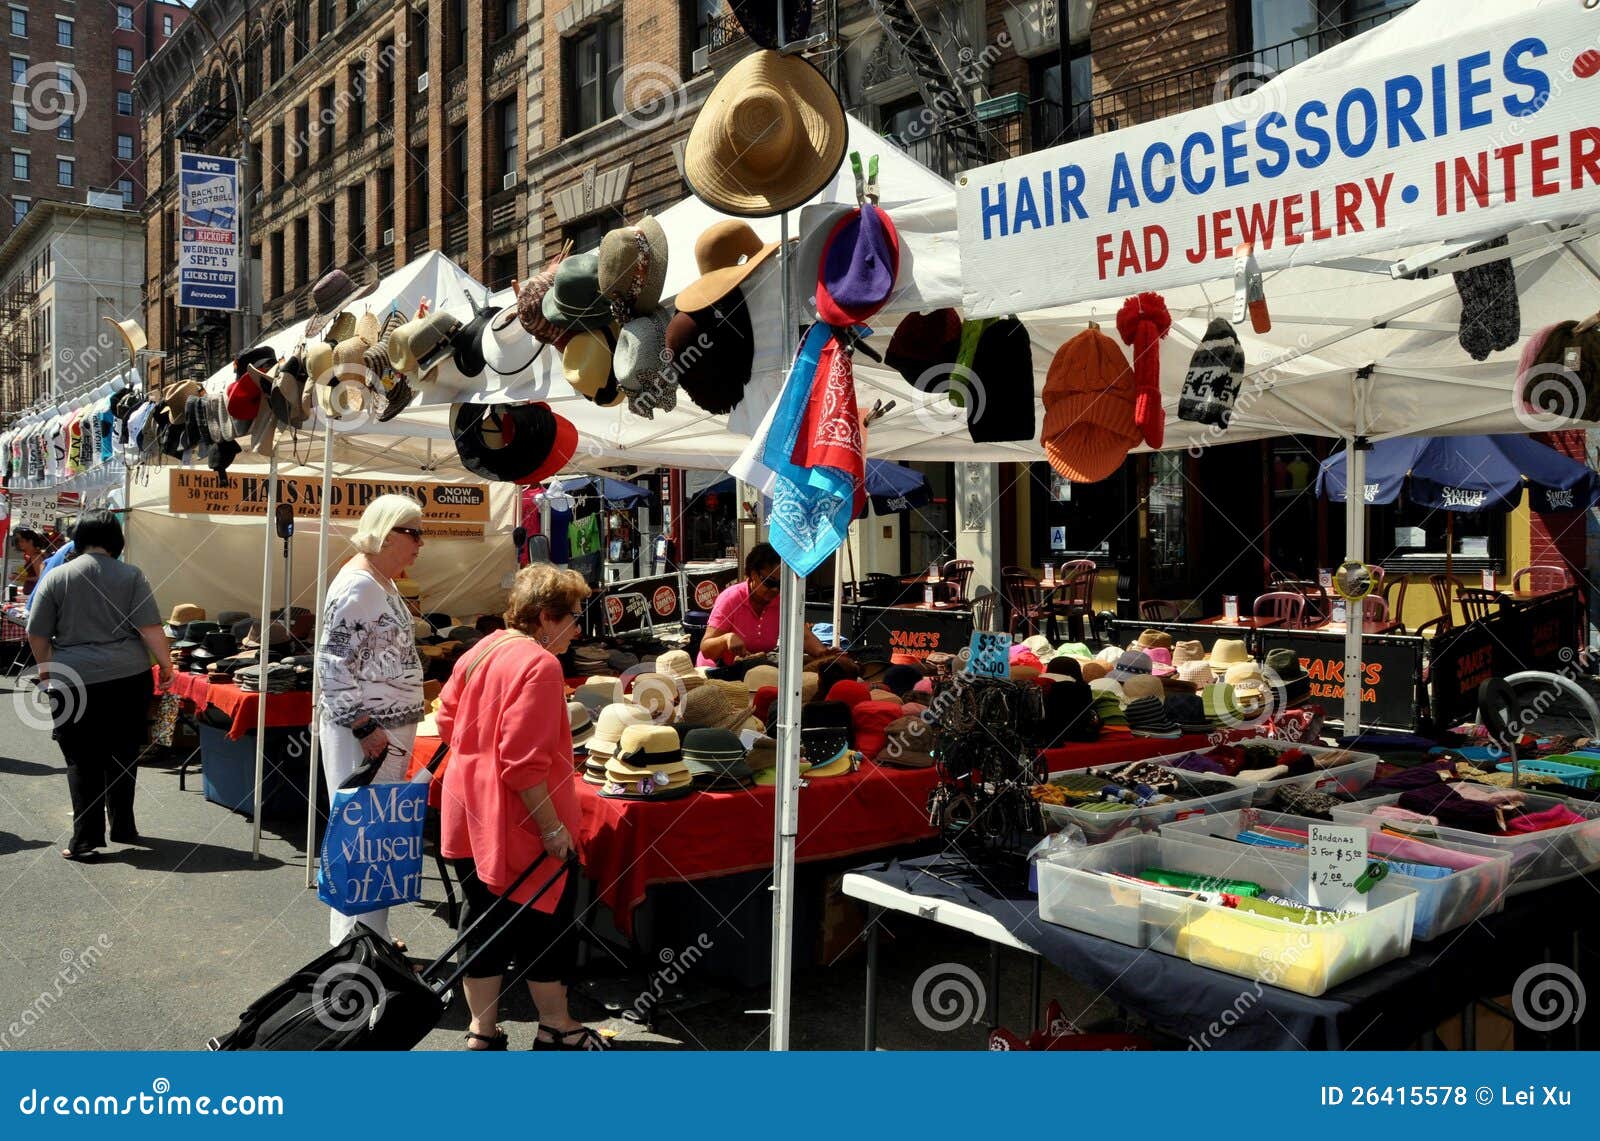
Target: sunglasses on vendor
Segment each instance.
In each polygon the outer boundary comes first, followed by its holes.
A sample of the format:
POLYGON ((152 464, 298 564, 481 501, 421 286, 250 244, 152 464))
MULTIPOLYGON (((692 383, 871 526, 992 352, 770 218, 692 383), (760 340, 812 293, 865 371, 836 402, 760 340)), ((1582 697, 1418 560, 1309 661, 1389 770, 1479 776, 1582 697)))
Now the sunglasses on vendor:
POLYGON ((781 571, 775 570, 766 575, 753 580, 753 585, 775 592, 780 589, 781 577, 781 571))

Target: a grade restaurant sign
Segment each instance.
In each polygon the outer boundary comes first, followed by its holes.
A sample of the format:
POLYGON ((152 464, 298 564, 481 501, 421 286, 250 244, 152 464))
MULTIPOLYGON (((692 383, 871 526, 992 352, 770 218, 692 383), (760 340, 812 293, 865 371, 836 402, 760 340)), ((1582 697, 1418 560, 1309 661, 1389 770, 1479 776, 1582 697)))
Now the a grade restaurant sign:
MULTIPOLYGON (((482 538, 489 519, 489 492, 487 484, 335 478, 330 484, 330 517, 336 520, 354 521, 374 499, 385 494, 404 494, 416 499, 422 505, 424 534, 429 538, 482 538)), ((268 493, 267 475, 235 473, 222 485, 210 470, 174 468, 169 473, 169 510, 174 514, 226 515, 236 516, 265 515, 268 493)), ((278 476, 278 502, 291 504, 297 517, 316 517, 321 514, 321 477, 278 476)))

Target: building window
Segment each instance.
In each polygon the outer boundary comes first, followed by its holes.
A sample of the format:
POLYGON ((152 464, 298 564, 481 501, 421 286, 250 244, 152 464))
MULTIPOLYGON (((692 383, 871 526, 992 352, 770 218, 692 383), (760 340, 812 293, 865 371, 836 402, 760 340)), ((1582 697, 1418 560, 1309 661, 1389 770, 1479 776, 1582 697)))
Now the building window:
POLYGON ((612 221, 602 215, 583 222, 568 225, 564 231, 564 238, 572 243, 572 252, 577 253, 590 252, 597 249, 605 233, 613 227, 612 221))
POLYGON ((28 35, 28 14, 27 9, 13 6, 10 10, 10 35, 25 39, 28 35))
POLYGON ((294 45, 294 57, 297 62, 308 54, 314 41, 313 30, 311 26, 310 0, 296 0, 293 25, 294 45))
POLYGON ((310 140, 310 105, 306 102, 295 109, 295 136, 292 148, 298 161, 297 165, 303 171, 309 164, 310 140))
POLYGON ((288 33, 286 22, 281 16, 272 29, 268 40, 269 66, 269 83, 275 82, 285 74, 285 46, 288 33))
POLYGON ((376 119, 381 122, 392 122, 395 102, 394 76, 395 58, 395 45, 393 40, 385 40, 380 43, 376 64, 377 76, 377 98, 376 119))
POLYGON ((465 65, 467 55, 467 44, 469 23, 468 14, 469 6, 467 0, 451 0, 451 23, 448 31, 451 47, 449 67, 453 68, 465 65))
POLYGON ((318 204, 318 251, 317 274, 319 278, 333 267, 335 259, 335 212, 332 200, 318 204))
POLYGON ((500 25, 497 33, 502 37, 514 34, 521 25, 521 5, 520 0, 502 0, 499 11, 500 17, 500 25))
POLYGON ((59 16, 56 19, 56 42, 59 47, 74 47, 74 34, 75 28, 73 19, 59 16))
POLYGON ((13 211, 13 226, 20 225, 27 215, 31 200, 26 198, 12 197, 13 211))
POLYGON ((124 208, 131 208, 134 204, 134 184, 131 178, 122 178, 117 180, 117 188, 123 199, 124 208))
POLYGON ((303 215, 294 222, 295 287, 309 283, 310 279, 309 218, 303 215))
POLYGON ((622 21, 614 17, 598 23, 568 40, 565 45, 563 74, 564 100, 567 116, 567 134, 574 134, 604 122, 616 114, 616 96, 623 66, 622 21))
POLYGON ((134 16, 132 7, 128 5, 116 4, 117 29, 129 31, 134 30, 134 16))
POLYGON ((284 232, 280 229, 270 236, 270 253, 272 265, 269 277, 270 290, 268 299, 276 298, 284 293, 284 249, 285 245, 284 232))
POLYGON ((70 158, 57 158, 58 176, 58 185, 65 187, 73 187, 75 183, 75 160, 70 158))
POLYGON ((168 14, 164 14, 162 18, 162 34, 164 38, 170 38, 174 30, 174 19, 172 15, 168 14))
POLYGON ((347 251, 346 262, 352 264, 363 261, 365 257, 366 237, 366 189, 364 185, 358 184, 348 189, 348 205, 347 209, 349 224, 347 235, 347 251))
POLYGON ((447 204, 446 214, 453 214, 466 208, 468 192, 467 188, 469 163, 467 126, 463 124, 451 141, 449 172, 450 178, 449 191, 452 197, 447 204))
POLYGON ((691 51, 701 48, 709 48, 712 44, 713 36, 724 13, 724 0, 687 0, 687 4, 693 24, 691 51))
POLYGON ((75 121, 73 117, 69 115, 62 119, 57 128, 57 138, 64 141, 73 141, 75 137, 75 121))
POLYGON ((26 74, 29 65, 27 57, 11 55, 11 76, 13 84, 26 84, 26 74))
POLYGON ((378 227, 380 231, 393 230, 394 224, 395 174, 393 166, 380 169, 378 177, 378 190, 379 214, 378 227))
MULTIPOLYGON (((423 241, 426 245, 426 232, 430 219, 430 187, 431 181, 429 165, 419 159, 416 155, 411 154, 411 169, 416 173, 409 186, 408 197, 411 204, 412 217, 411 228, 424 231, 423 241)), ((420 251, 413 248, 410 253, 413 257, 420 251)))
POLYGON ((116 100, 117 114, 125 116, 132 116, 134 112, 133 92, 119 90, 116 94, 116 100))
POLYGON ((30 153, 26 151, 12 151, 12 175, 14 180, 21 181, 28 181, 30 176, 30 153))
POLYGON ((26 104, 20 103, 13 103, 12 129, 16 132, 26 134, 29 130, 28 110, 26 104))
POLYGON ((350 105, 348 111, 350 138, 354 141, 367 127, 366 106, 366 81, 364 65, 357 63, 348 69, 348 83, 350 95, 350 105))
POLYGON ((320 90, 319 100, 318 141, 317 153, 319 158, 327 158, 332 154, 334 135, 334 125, 337 115, 335 107, 336 99, 336 87, 331 83, 323 86, 320 90))
POLYGON ((117 47, 116 52, 116 65, 119 72, 130 74, 134 72, 134 54, 132 49, 127 47, 117 47))
POLYGON ((1058 56, 1049 55, 1033 61, 1031 76, 1033 149, 1037 150, 1092 135, 1094 131, 1091 59, 1087 45, 1072 47, 1068 62, 1069 90, 1063 91, 1061 63, 1058 56))
POLYGON ((498 105, 497 112, 499 164, 498 169, 503 185, 504 176, 517 170, 518 140, 519 132, 516 99, 507 99, 498 105))
POLYGON ((116 140, 116 150, 117 158, 121 160, 131 160, 134 156, 134 139, 132 135, 118 134, 116 140))
POLYGON ((318 28, 319 38, 329 35, 334 29, 337 21, 335 0, 319 0, 318 9, 318 28))
POLYGON ((1344 40, 1377 26, 1412 4, 1415 0, 1239 0, 1237 14, 1248 32, 1243 38, 1259 64, 1270 73, 1282 71, 1344 40))
POLYGON ((427 72, 429 68, 429 23, 426 7, 417 9, 413 14, 411 40, 415 55, 415 66, 413 70, 419 75, 427 72))

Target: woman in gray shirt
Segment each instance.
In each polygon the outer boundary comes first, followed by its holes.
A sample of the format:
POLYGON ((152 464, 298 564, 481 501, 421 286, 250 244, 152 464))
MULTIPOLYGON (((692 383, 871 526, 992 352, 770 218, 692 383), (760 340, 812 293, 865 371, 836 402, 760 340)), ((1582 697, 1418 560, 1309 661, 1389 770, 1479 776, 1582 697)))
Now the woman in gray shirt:
POLYGON ((92 861, 106 842, 107 819, 112 843, 140 843, 133 810, 137 759, 146 741, 148 707, 152 695, 151 658, 159 664, 162 689, 171 682, 170 646, 148 581, 139 569, 118 561, 124 546, 123 532, 113 513, 95 510, 81 515, 73 534, 77 555, 43 579, 32 599, 26 632, 37 664, 39 688, 50 700, 53 735, 64 755, 73 812, 72 840, 60 853, 69 860, 92 861))

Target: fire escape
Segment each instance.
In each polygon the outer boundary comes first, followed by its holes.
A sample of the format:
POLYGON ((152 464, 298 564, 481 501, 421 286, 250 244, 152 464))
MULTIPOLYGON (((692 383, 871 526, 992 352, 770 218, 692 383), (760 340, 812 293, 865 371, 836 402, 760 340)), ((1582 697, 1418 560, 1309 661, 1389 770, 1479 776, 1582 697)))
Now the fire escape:
POLYGON ((935 119, 930 133, 945 136, 956 161, 962 167, 974 167, 989 162, 992 156, 967 91, 935 44, 935 37, 909 0, 868 0, 869 6, 906 65, 924 104, 935 119))
POLYGON ((36 294, 25 278, 20 278, 0 293, 0 412, 15 413, 31 404, 41 395, 35 370, 38 352, 33 336, 32 307, 36 294))

